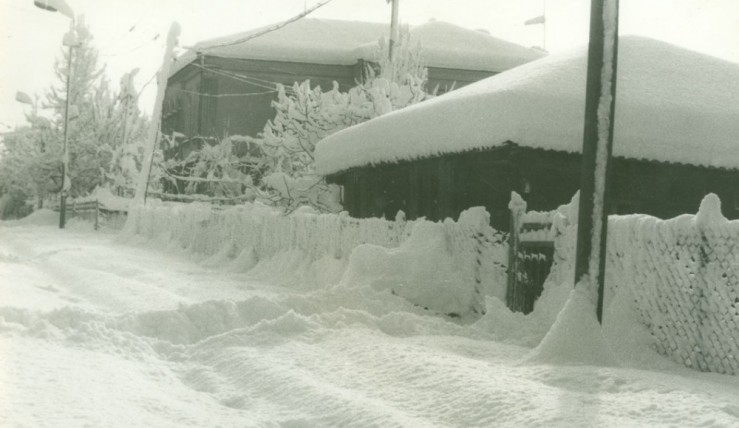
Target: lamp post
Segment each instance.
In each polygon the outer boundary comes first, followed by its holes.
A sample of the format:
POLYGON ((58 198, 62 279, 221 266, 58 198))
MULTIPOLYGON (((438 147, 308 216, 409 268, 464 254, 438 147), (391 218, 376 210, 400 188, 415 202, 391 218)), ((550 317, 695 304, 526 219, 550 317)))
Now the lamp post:
POLYGON ((59 12, 70 18, 70 31, 64 35, 63 45, 69 47, 66 80, 66 104, 64 112, 64 130, 63 145, 62 168, 62 185, 60 201, 60 208, 59 229, 65 228, 66 208, 66 200, 68 192, 71 188, 71 183, 68 176, 69 166, 68 136, 69 130, 70 88, 71 69, 73 61, 73 49, 77 44, 75 33, 75 17, 74 13, 64 0, 34 0, 34 5, 42 9, 52 12, 59 12))

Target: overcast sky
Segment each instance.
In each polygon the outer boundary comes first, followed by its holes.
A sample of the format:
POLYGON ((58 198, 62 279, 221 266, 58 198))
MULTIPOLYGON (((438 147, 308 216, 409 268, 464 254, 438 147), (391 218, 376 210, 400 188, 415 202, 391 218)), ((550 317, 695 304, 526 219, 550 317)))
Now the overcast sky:
MULTIPOLYGON (((242 31, 288 19, 314 4, 319 0, 66 0, 76 14, 85 16, 113 87, 117 88, 120 75, 136 67, 141 69, 136 81, 137 87, 142 87, 160 67, 167 32, 171 21, 178 21, 182 27, 180 45, 187 46, 202 40, 242 31)), ((435 18, 472 29, 486 29, 494 36, 527 46, 544 44, 542 26, 524 26, 523 22, 546 11, 546 48, 551 52, 557 52, 586 42, 587 37, 590 0, 545 0, 503 0, 400 0, 401 23, 419 24, 435 18)), ((16 91, 42 96, 46 88, 54 83, 53 66, 55 58, 60 56, 61 40, 69 25, 67 17, 34 7, 33 0, 0 0, 0 133, 25 123, 24 112, 30 108, 14 101, 16 91)), ((621 0, 621 34, 638 34, 659 39, 739 63, 739 0, 621 0)), ((334 0, 311 15, 317 17, 390 23, 390 7, 385 0, 334 0)), ((141 108, 152 111, 154 83, 148 85, 140 101, 141 108)))

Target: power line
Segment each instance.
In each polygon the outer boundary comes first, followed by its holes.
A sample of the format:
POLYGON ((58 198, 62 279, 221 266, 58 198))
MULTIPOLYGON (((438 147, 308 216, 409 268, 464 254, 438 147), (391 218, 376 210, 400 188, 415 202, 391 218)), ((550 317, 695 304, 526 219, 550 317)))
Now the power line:
POLYGON ((226 97, 240 97, 257 96, 276 93, 279 92, 276 90, 266 91, 262 92, 248 93, 240 93, 218 94, 212 94, 204 93, 183 89, 173 88, 173 90, 179 92, 194 95, 211 97, 215 98, 226 97))
POLYGON ((161 7, 162 1, 157 1, 152 3, 152 4, 146 11, 142 12, 138 19, 129 27, 129 29, 120 36, 114 40, 106 44, 106 46, 100 49, 107 49, 116 45, 135 31, 138 30, 138 27, 145 17, 151 15, 152 10, 158 7, 161 7))
POLYGON ((160 36, 160 33, 157 33, 153 38, 143 44, 126 51, 121 51, 116 53, 104 54, 101 53, 100 56, 109 57, 128 54, 136 51, 148 46, 152 43, 158 40, 160 36))
MULTIPOLYGON (((210 72, 234 79, 235 80, 265 89, 274 90, 275 88, 271 86, 268 86, 258 81, 253 80, 248 76, 242 75, 224 70, 210 67, 203 66, 195 62, 189 63, 194 66, 210 72)), ((274 82, 264 81, 271 84, 278 85, 278 82, 274 82)))
POLYGON ((153 75, 143 84, 141 88, 138 92, 136 96, 137 99, 143 92, 146 87, 156 78, 158 74, 161 70, 161 66, 157 71, 155 71, 153 75))
POLYGON ((246 42, 247 41, 261 36, 279 29, 308 15, 319 8, 331 2, 333 0, 322 0, 299 14, 287 20, 269 27, 261 31, 246 36, 236 40, 199 48, 191 47, 196 50, 203 51, 211 50, 216 48, 229 46, 246 42))

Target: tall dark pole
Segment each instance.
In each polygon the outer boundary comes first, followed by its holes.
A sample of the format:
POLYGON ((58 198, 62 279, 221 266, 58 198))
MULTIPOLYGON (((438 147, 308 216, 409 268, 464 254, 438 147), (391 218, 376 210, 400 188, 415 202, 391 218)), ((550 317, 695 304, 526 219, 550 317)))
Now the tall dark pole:
MULTIPOLYGON (((68 192, 71 187, 70 177, 68 177, 69 165, 68 135, 69 133, 69 116, 71 92, 71 78, 73 62, 73 52, 74 44, 69 44, 68 59, 66 78, 66 94, 64 118, 63 152, 62 159, 62 186, 60 204, 60 209, 59 228, 62 229, 65 227, 66 213, 66 201, 68 192)), ((70 31, 74 31, 74 20, 72 20, 70 31)))
POLYGON ((393 60, 393 51, 397 42, 398 36, 398 26, 399 0, 387 0, 392 3, 391 22, 390 34, 389 43, 389 60, 393 60))
POLYGON ((593 288, 597 282, 597 296, 596 309, 598 321, 602 323, 608 213, 607 207, 608 197, 609 165, 612 151, 616 89, 618 37, 618 0, 591 0, 590 36, 588 54, 586 97, 581 175, 575 274, 575 283, 584 283, 593 288))
POLYGON ((75 29, 75 15, 73 11, 67 4, 65 0, 34 0, 35 6, 44 10, 54 12, 59 12, 70 19, 70 31, 64 36, 64 45, 69 47, 68 60, 66 78, 66 94, 64 118, 64 126, 62 168, 62 187, 60 197, 60 209, 59 228, 63 229, 65 225, 67 193, 71 187, 71 183, 68 176, 69 168, 68 136, 69 120, 70 98, 71 91, 70 88, 71 73, 73 64, 73 48, 77 43, 74 33, 75 29))

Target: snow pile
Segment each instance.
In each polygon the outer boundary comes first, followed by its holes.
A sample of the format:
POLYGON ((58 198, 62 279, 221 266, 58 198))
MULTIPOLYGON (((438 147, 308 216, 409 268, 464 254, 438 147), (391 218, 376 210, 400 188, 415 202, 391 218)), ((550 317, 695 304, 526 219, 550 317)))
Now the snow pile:
POLYGON ((458 222, 433 223, 424 220, 406 221, 401 212, 394 222, 378 218, 356 219, 343 214, 316 214, 304 209, 286 216, 269 207, 250 203, 225 209, 218 209, 202 204, 152 203, 130 210, 125 236, 138 236, 157 241, 173 249, 192 253, 209 265, 228 265, 230 269, 242 272, 248 271, 256 278, 269 279, 282 285, 297 284, 302 287, 324 287, 328 284, 384 290, 404 297, 415 304, 442 313, 464 316, 484 313, 486 296, 505 298, 507 251, 503 236, 489 227, 489 215, 481 208, 473 208, 461 214, 458 222))
POLYGON ((87 196, 75 198, 73 202, 81 203, 86 202, 92 202, 97 201, 100 205, 100 209, 111 211, 119 211, 126 212, 133 199, 113 195, 109 188, 97 187, 87 196))
MULTIPOLYGON (((605 298, 606 312, 604 324, 629 325, 636 329, 633 333, 623 334, 619 341, 630 340, 640 343, 647 341, 642 333, 645 328, 652 337, 652 346, 661 354, 689 367, 721 373, 739 374, 739 266, 735 243, 739 241, 739 221, 728 221, 721 215, 720 202, 714 194, 704 198, 697 216, 683 215, 667 221, 644 215, 610 216, 608 232, 605 298), (641 327, 628 320, 629 313, 639 319, 641 327), (609 313, 608 307, 618 304, 620 311, 609 313)), ((576 223, 560 215, 556 227, 564 231, 555 242, 555 263, 534 311, 551 320, 566 301, 574 275, 576 223)))
POLYGON ((49 209, 40 209, 33 212, 29 215, 23 218, 16 220, 11 220, 3 221, 3 225, 22 225, 26 226, 35 225, 58 225, 59 221, 59 213, 49 209))
POLYGON ((549 331, 542 341, 526 358, 527 363, 570 364, 603 365, 615 365, 615 360, 598 321, 596 317, 595 304, 587 288, 592 288, 591 285, 579 284, 571 290, 569 298, 549 331))
MULTIPOLYGON (((230 427, 235 426, 336 427, 578 427, 671 426, 734 427, 739 419, 739 378, 696 372, 660 358, 661 365, 639 362, 626 368, 595 365, 520 364, 550 327, 534 316, 510 313, 497 298, 487 297, 487 313, 473 324, 438 316, 387 292, 365 287, 338 286, 309 290, 281 287, 273 282, 253 281, 249 275, 208 268, 188 257, 155 248, 148 239, 141 245, 121 245, 112 235, 41 227, 5 228, 2 222, 0 230, 0 425, 18 427, 97 426, 110 427, 230 427)), ((637 317, 620 316, 624 323, 606 322, 604 333, 612 350, 630 354, 647 348, 641 336, 625 341, 635 330, 628 321, 637 317)), ((633 299, 619 292, 620 301, 611 301, 608 308, 624 315, 616 306, 633 307, 633 299)), ((485 217, 473 212, 468 218, 470 226, 485 217)), ((583 340, 576 346, 592 346, 583 340)))
POLYGON ((347 270, 341 283, 349 287, 370 286, 378 290, 388 290, 412 302, 442 313, 458 316, 471 313, 481 314, 485 312, 483 296, 492 296, 505 301, 504 252, 505 248, 491 232, 488 215, 482 208, 476 208, 463 213, 458 224, 448 220, 443 223, 420 221, 415 224, 409 237, 395 249, 368 244, 360 245, 351 253, 347 270), (485 255, 494 257, 499 261, 497 266, 491 266, 490 259, 486 259, 485 255), (480 272, 483 266, 488 266, 489 271, 485 273, 480 272), (474 269, 465 269, 471 262, 474 269))
MULTIPOLYGON (((534 61, 419 104, 380 117, 333 134, 319 143, 316 149, 316 172, 326 175, 363 165, 409 160, 494 147, 510 142, 526 147, 576 153, 581 151, 583 126, 587 54, 587 46, 534 61)), ((619 39, 617 99, 613 152, 614 156, 716 167, 739 168, 739 154, 735 148, 739 135, 739 105, 735 102, 739 89, 739 65, 647 38, 628 36, 619 39)))

